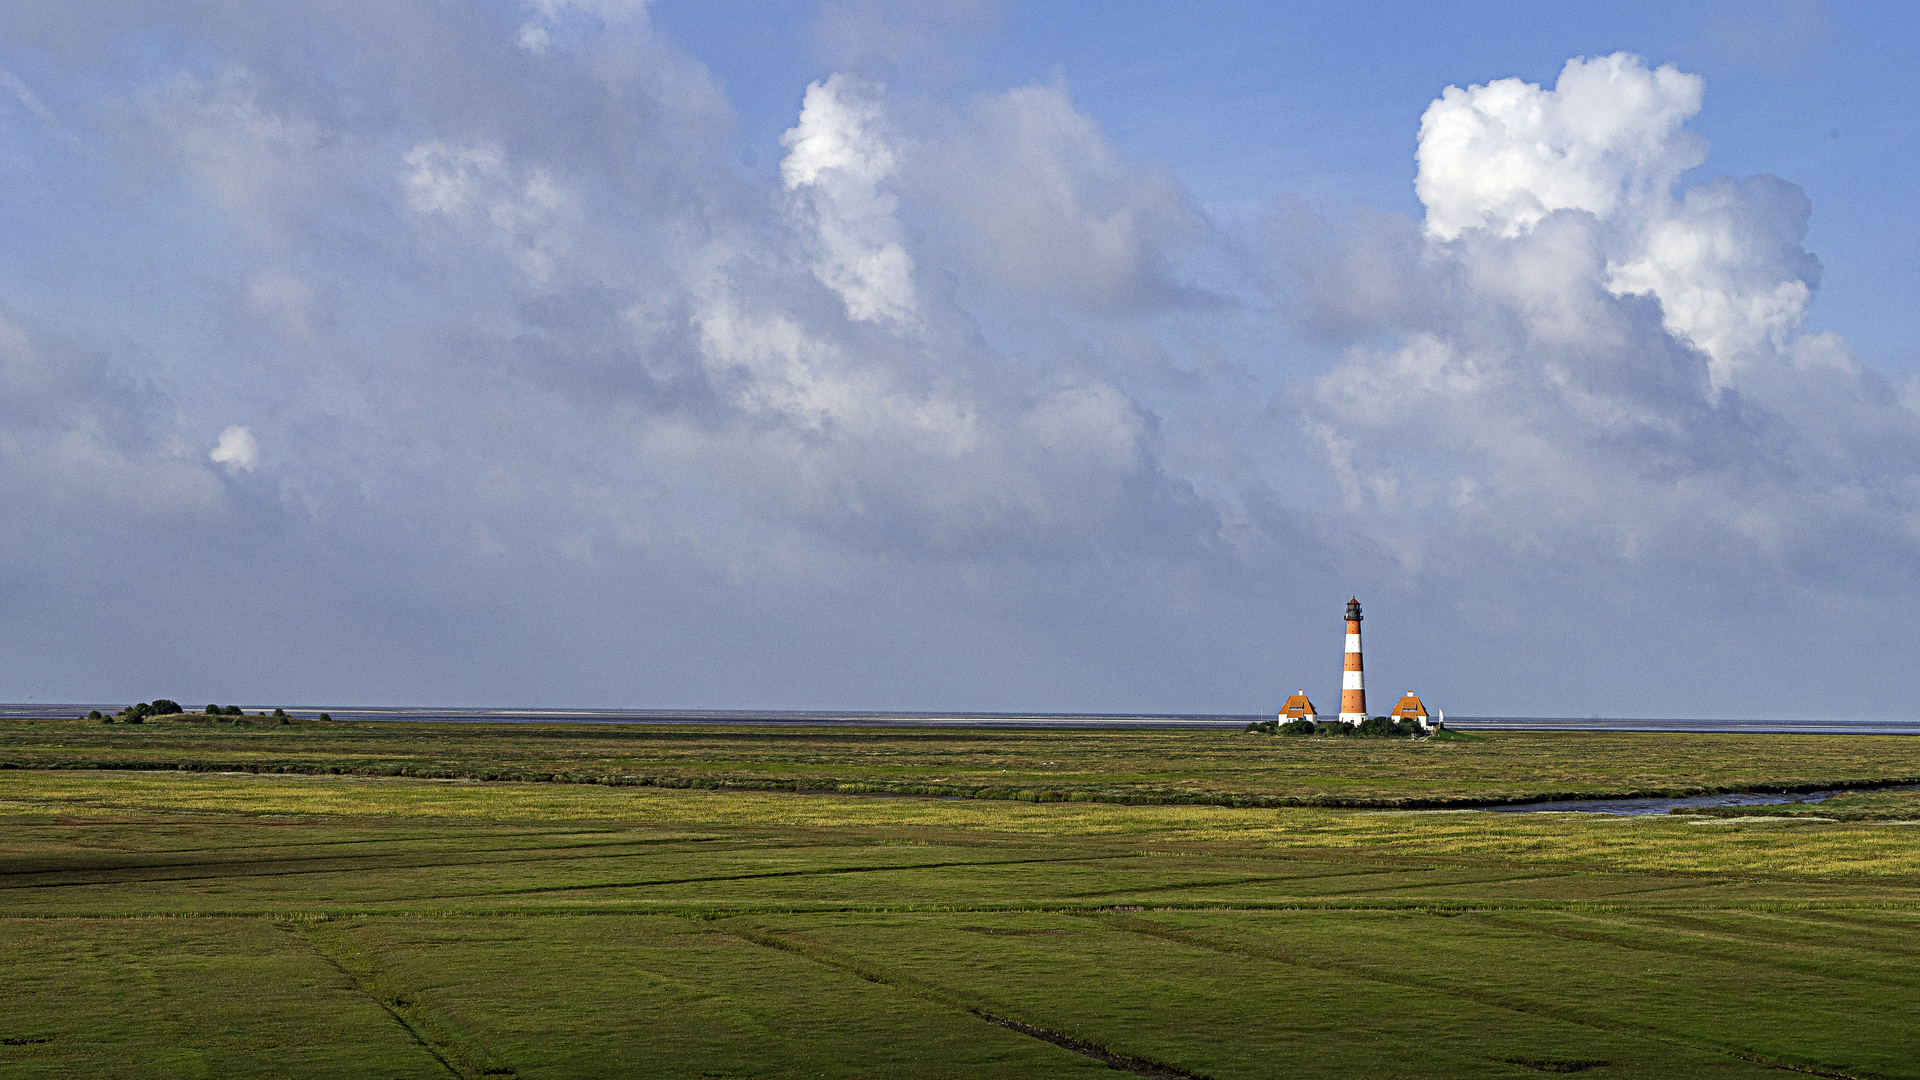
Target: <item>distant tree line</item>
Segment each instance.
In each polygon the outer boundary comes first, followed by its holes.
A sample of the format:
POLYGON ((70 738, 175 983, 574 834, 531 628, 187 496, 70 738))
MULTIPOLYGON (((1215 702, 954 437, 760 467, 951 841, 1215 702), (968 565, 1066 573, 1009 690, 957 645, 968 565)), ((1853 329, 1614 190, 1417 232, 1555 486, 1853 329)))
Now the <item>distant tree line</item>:
MULTIPOLYGON (((190 715, 178 702, 163 697, 150 702, 142 702, 122 709, 110 717, 97 710, 91 711, 86 718, 108 723, 144 724, 149 718, 178 716, 185 718, 190 715)), ((218 718, 222 722, 233 722, 233 718, 245 718, 247 713, 237 705, 221 706, 208 703, 202 716, 218 718)), ((278 719, 282 725, 291 725, 292 719, 283 709, 276 707, 270 716, 264 712, 256 713, 256 717, 278 719)), ((330 715, 321 712, 320 719, 331 721, 330 715)))
POLYGON ((91 711, 88 718, 112 722, 116 720, 127 723, 142 724, 150 717, 156 717, 183 714, 185 710, 179 703, 166 698, 158 698, 151 702, 142 702, 122 709, 112 717, 106 717, 98 710, 91 711))

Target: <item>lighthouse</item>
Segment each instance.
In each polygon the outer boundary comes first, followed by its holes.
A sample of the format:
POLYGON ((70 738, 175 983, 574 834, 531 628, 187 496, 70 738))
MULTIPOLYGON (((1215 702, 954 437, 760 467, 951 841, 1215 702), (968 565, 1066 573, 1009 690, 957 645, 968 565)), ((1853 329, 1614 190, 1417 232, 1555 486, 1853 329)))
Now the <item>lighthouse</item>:
POLYGON ((1362 659, 1361 634, 1361 606, 1356 597, 1349 600, 1346 612, 1346 639, 1341 705, 1339 721, 1358 725, 1367 719, 1362 659))

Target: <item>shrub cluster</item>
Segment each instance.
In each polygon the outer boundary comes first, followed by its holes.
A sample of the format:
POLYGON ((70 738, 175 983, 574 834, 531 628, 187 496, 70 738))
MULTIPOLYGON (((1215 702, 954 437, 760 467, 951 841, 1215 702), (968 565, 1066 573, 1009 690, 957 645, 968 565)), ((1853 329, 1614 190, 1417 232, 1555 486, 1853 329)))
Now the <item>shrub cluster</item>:
MULTIPOLYGON (((86 718, 107 723, 119 722, 141 724, 151 717, 186 715, 186 710, 177 702, 162 697, 151 702, 143 702, 124 708, 109 718, 96 709, 90 712, 86 718)), ((230 718, 246 718, 246 712, 237 705, 221 706, 209 703, 201 715, 220 718, 222 722, 228 722, 230 718)), ((292 718, 281 708, 275 708, 270 716, 289 726, 292 718)), ((258 716, 267 718, 268 713, 260 712, 258 716)), ((323 713, 322 719, 331 719, 323 713)))
POLYGON ((122 709, 111 718, 105 717, 97 710, 90 712, 88 718, 111 722, 115 720, 126 723, 143 724, 147 718, 182 714, 185 710, 176 702, 162 697, 150 702, 142 702, 122 709))
POLYGON ((1281 723, 1277 720, 1250 722, 1244 733, 1302 737, 1315 735, 1340 737, 1351 736, 1374 738, 1411 737, 1426 734, 1426 729, 1415 720, 1407 719, 1396 720, 1386 716, 1375 716, 1367 719, 1358 725, 1336 720, 1310 721, 1302 719, 1281 723))
POLYGON ((1426 733, 1424 727, 1417 721, 1410 718, 1395 719, 1387 716, 1375 716, 1363 721, 1358 727, 1357 734, 1367 737, 1410 737, 1426 733))

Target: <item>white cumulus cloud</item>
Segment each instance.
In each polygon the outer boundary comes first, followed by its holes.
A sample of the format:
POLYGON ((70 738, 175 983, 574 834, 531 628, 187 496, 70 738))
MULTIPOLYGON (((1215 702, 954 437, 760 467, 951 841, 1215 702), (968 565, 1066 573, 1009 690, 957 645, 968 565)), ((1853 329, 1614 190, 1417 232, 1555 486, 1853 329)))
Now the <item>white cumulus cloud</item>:
POLYGON ((1741 368, 1761 355, 1786 352, 1803 323, 1821 274, 1819 261, 1801 247, 1812 205, 1798 187, 1772 176, 1755 176, 1740 182, 1723 176, 1688 189, 1677 203, 1665 202, 1632 233, 1620 259, 1610 264, 1608 286, 1615 294, 1648 294, 1660 300, 1666 328, 1707 354, 1716 386, 1733 386, 1741 368))
POLYGON ((1416 192, 1427 209, 1427 231, 1448 240, 1469 228, 1487 228, 1512 237, 1557 210, 1578 208, 1605 218, 1623 205, 1663 198, 1676 177, 1705 160, 1704 142, 1680 128, 1700 107, 1705 82, 1668 65, 1649 71, 1638 57, 1620 52, 1607 57, 1570 59, 1551 91, 1513 77, 1463 89, 1449 86, 1421 119, 1416 192))
POLYGON ((259 461, 259 444, 248 426, 232 425, 222 430, 209 456, 212 461, 226 466, 230 472, 252 471, 259 461))
POLYGON ((1357 347, 1313 388, 1314 423, 1355 518, 1385 530, 1394 519, 1422 522, 1397 549, 1409 568, 1495 545, 1534 556, 1841 575, 1869 562, 1920 555, 1911 523, 1920 509, 1920 430, 1881 377, 1852 363, 1840 338, 1802 332, 1821 266, 1802 246, 1810 205, 1798 187, 1771 176, 1711 179, 1676 192, 1677 177, 1703 160, 1704 144, 1680 125, 1700 107, 1701 79, 1619 54, 1570 61, 1551 91, 1512 80, 1442 94, 1421 125, 1419 193, 1427 208, 1424 245, 1327 263, 1318 295, 1341 298, 1340 319, 1377 296, 1379 319, 1403 335, 1402 345, 1357 347))
POLYGON ((799 196, 804 213, 818 240, 812 271, 844 300, 849 318, 864 322, 911 322, 917 302, 912 277, 913 261, 904 248, 901 226, 895 216, 899 199, 885 186, 897 170, 894 151, 881 130, 883 88, 840 74, 808 87, 798 124, 783 135, 782 144, 790 148, 780 167, 785 187, 799 196))

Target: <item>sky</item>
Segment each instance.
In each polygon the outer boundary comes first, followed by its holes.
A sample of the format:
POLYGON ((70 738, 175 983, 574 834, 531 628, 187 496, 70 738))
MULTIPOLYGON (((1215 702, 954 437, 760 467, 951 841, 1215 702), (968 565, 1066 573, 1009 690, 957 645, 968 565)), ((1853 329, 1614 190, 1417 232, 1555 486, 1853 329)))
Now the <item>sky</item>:
POLYGON ((0 8, 0 604, 0 700, 498 706, 1261 713, 1298 687, 1336 701, 1346 597, 1361 597, 1375 709, 1410 688, 1452 715, 1895 718, 1920 694, 1919 79, 1902 46, 1920 37, 1920 13, 1870 4, 1200 3, 306 0, 15 0, 0 8))

